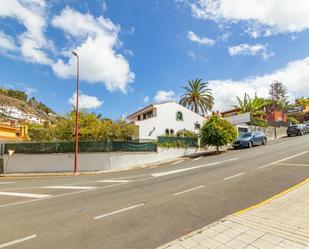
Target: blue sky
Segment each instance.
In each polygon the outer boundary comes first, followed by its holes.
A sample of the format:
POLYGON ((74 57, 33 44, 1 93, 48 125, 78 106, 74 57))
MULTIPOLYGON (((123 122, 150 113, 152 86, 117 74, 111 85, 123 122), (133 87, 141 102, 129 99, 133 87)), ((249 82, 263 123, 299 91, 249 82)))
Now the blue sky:
POLYGON ((24 90, 61 114, 71 110, 74 101, 76 60, 70 53, 75 49, 80 55, 81 67, 80 104, 91 111, 100 112, 107 117, 118 118, 123 114, 128 114, 150 103, 176 99, 181 95, 183 86, 191 79, 198 77, 210 83, 215 100, 214 110, 226 110, 235 102, 237 96, 241 96, 246 92, 266 97, 270 83, 274 80, 282 81, 288 87, 290 98, 309 96, 309 8, 308 0, 299 0, 297 6, 288 0, 125 0, 62 1, 58 0, 47 1, 40 0, 1 0, 0 5, 0 86, 24 90))

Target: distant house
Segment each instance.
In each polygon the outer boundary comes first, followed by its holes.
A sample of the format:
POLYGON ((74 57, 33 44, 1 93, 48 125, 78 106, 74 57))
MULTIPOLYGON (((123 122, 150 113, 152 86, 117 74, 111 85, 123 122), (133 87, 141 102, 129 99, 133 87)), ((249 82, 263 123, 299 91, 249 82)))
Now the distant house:
POLYGON ((155 140, 158 136, 162 136, 176 135, 180 131, 188 130, 197 133, 203 124, 206 119, 181 105, 175 102, 165 102, 167 103, 156 104, 152 104, 145 107, 135 112, 127 117, 128 121, 132 122, 138 126, 139 132, 139 140, 155 140))
POLYGON ((0 140, 18 141, 23 140, 29 140, 28 134, 27 131, 27 126, 24 125, 16 126, 9 124, 0 124, 0 140))

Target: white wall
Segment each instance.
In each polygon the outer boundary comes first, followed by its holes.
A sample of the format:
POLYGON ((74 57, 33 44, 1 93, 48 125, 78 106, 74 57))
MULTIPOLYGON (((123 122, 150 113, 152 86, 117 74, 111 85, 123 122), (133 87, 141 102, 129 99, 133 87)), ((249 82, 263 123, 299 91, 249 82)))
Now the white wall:
POLYGON ((173 129, 175 134, 180 130, 186 129, 191 131, 196 132, 195 127, 195 123, 198 122, 202 126, 205 121, 205 118, 174 102, 159 104, 155 106, 157 111, 157 116, 146 120, 140 121, 136 121, 135 124, 139 126, 139 139, 156 139, 157 136, 164 135, 166 129, 173 129), (176 112, 181 111, 183 115, 183 121, 176 121, 176 112))
MULTIPOLYGON (((198 152, 198 148, 158 148, 158 152, 122 152, 100 153, 79 153, 78 170, 80 172, 100 171, 109 170, 113 170, 128 169, 149 164, 157 163, 161 161, 169 160, 184 156, 190 155, 198 152)), ((74 154, 64 153, 62 154, 13 154, 8 164, 6 173, 24 173, 73 172, 74 154)), ((4 166, 7 166, 8 155, 4 155, 4 166)))

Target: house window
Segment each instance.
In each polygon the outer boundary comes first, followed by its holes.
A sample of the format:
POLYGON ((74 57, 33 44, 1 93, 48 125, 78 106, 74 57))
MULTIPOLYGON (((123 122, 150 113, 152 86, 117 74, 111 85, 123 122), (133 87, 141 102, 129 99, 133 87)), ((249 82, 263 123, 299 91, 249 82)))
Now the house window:
POLYGON ((138 116, 138 120, 140 121, 141 120, 141 116, 139 114, 138 116))
POLYGON ((168 136, 169 136, 170 132, 169 133, 169 129, 166 129, 165 131, 165 135, 168 136))
POLYGON ((174 130, 172 128, 170 131, 170 135, 174 135, 174 130))
POLYGON ((183 113, 179 111, 177 112, 176 113, 176 120, 179 121, 183 121, 183 113))
POLYGON ((200 129, 201 127, 200 123, 196 122, 194 125, 196 130, 200 129))

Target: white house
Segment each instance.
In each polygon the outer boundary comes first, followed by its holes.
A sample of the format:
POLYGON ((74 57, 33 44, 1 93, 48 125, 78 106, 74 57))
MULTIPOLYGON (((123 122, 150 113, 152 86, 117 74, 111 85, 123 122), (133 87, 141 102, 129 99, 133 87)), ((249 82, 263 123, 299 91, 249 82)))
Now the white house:
POLYGON ((127 119, 132 122, 139 127, 139 140, 153 140, 162 135, 171 135, 175 134, 179 131, 188 130, 197 133, 205 121, 205 118, 195 113, 181 105, 175 102, 165 102, 167 103, 156 104, 152 104, 145 107, 128 116, 127 119))

